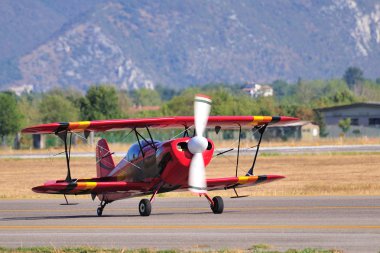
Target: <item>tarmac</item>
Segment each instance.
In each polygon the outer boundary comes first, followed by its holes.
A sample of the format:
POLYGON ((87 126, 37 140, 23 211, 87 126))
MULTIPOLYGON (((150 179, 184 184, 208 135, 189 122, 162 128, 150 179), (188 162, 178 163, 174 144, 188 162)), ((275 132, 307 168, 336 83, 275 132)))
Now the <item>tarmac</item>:
POLYGON ((225 209, 223 214, 213 214, 205 198, 156 198, 152 206, 152 214, 148 217, 141 217, 138 212, 138 198, 114 202, 105 207, 102 218, 95 215, 99 201, 93 201, 70 196, 69 201, 78 205, 61 205, 65 199, 35 200, 0 200, 0 246, 9 247, 51 246, 56 247, 92 246, 106 248, 127 248, 184 249, 206 251, 212 249, 224 249, 229 248, 246 250, 257 244, 267 244, 274 250, 300 249, 307 248, 339 249, 345 252, 380 252, 380 196, 364 197, 263 197, 231 199, 224 198, 225 209))

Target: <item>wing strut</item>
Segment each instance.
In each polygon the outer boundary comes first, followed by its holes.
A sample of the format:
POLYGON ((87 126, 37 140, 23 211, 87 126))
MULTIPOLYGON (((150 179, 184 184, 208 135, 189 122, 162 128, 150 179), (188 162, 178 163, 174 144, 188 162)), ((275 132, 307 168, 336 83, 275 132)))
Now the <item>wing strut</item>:
POLYGON ((140 148, 141 154, 142 152, 143 157, 145 157, 145 153, 143 152, 143 148, 140 141, 139 136, 141 136, 143 138, 141 135, 141 133, 140 135, 136 129, 135 127, 134 129, 135 135, 140 148))
POLYGON ((155 148, 153 149, 157 150, 157 147, 154 141, 150 131, 147 125, 146 128, 146 129, 149 135, 151 142, 150 144, 152 148, 155 148))
POLYGON ((144 158, 145 154, 143 150, 143 146, 141 145, 141 141, 143 140, 154 149, 157 150, 157 147, 154 141, 150 131, 147 125, 146 127, 145 127, 149 135, 150 141, 149 141, 137 131, 136 126, 132 131, 136 132, 135 133, 135 135, 140 148, 140 149, 141 152, 144 158), (141 138, 142 140, 139 139, 141 138))
POLYGON ((183 137, 190 137, 189 134, 189 132, 188 132, 190 128, 185 125, 185 129, 183 133, 183 137))
POLYGON ((252 176, 256 161, 259 149, 261 144, 262 138, 268 124, 266 124, 262 126, 257 128, 257 127, 254 128, 258 129, 259 134, 260 132, 260 137, 258 142, 257 147, 254 158, 253 163, 251 167, 247 173, 246 176, 252 176))
POLYGON ((236 167, 236 171, 235 175, 237 178, 238 171, 239 161, 240 149, 241 137, 241 133, 242 129, 240 123, 239 126, 239 132, 238 145, 237 156, 236 167))
POLYGON ((69 142, 69 146, 67 142, 68 131, 67 130, 65 131, 55 133, 57 134, 59 138, 63 140, 65 147, 65 151, 67 167, 67 175, 65 180, 66 182, 70 182, 73 181, 71 177, 70 162, 71 154, 72 138, 72 134, 70 131, 69 142))
MULTIPOLYGON (((240 149, 241 137, 241 133, 242 129, 240 123, 239 126, 239 134, 238 145, 237 156, 236 167, 236 171, 235 175, 237 178, 238 171, 239 161, 240 149)), ((239 195, 238 194, 234 185, 233 189, 236 195, 236 196, 230 198, 238 198, 247 197, 248 195, 241 196, 239 195)))

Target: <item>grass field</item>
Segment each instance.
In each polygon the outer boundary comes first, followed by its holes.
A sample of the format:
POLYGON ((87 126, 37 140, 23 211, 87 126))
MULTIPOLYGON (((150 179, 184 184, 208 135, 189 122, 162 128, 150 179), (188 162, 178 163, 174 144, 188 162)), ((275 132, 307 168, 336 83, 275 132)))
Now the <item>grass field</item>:
MULTIPOLYGON (((257 162, 255 174, 277 174, 286 176, 286 179, 275 182, 254 187, 238 189, 240 195, 261 196, 287 196, 320 195, 380 195, 380 153, 342 153, 340 154, 298 155, 282 155, 260 156, 257 162)), ((39 194, 33 193, 30 189, 48 180, 55 179, 64 179, 66 171, 65 159, 60 158, 52 159, 0 159, 0 198, 56 198, 61 196, 39 194)), ((235 157, 222 157, 215 158, 207 169, 207 177, 220 177, 233 176, 235 172, 235 157)), ((72 158, 72 176, 76 178, 86 178, 95 176, 95 158, 72 158)), ((241 157, 238 175, 244 175, 251 165, 252 157, 241 157)), ((167 197, 192 196, 188 193, 168 193, 159 195, 167 197)), ((217 193, 223 196, 232 196, 234 192, 230 190, 217 193)))
MULTIPOLYGON (((305 146, 342 145, 380 145, 380 138, 357 137, 355 138, 322 138, 310 140, 290 140, 286 141, 276 140, 269 140, 271 141, 264 140, 262 143, 262 147, 280 147, 287 146, 294 147, 305 146)), ((56 142, 62 144, 61 146, 53 147, 46 149, 42 149, 38 150, 34 149, 27 149, 15 150, 10 147, 6 148, 0 148, 0 155, 19 154, 37 154, 41 153, 46 154, 46 153, 55 154, 63 151, 63 143, 61 142, 56 142)), ((92 145, 88 144, 79 144, 72 147, 72 152, 94 152, 95 148, 95 144, 92 145)), ((223 148, 237 147, 238 140, 232 140, 218 141, 218 140, 214 142, 216 148, 223 148)), ((125 143, 110 143, 110 147, 112 151, 119 152, 126 152, 129 148, 131 144, 125 143)), ((247 148, 252 146, 256 144, 256 142, 249 139, 246 139, 241 142, 241 148, 247 148)), ((97 136, 96 140, 100 139, 97 136)))

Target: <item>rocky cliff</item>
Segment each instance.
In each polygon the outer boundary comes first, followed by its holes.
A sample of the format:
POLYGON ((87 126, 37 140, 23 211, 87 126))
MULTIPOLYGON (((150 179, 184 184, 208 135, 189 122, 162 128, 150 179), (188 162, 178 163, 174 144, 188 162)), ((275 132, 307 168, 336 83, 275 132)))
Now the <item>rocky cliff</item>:
POLYGON ((252 81, 265 82, 281 79, 293 81, 300 77, 304 79, 319 79, 340 77, 348 66, 354 65, 363 69, 367 77, 380 77, 380 3, 376 1, 359 0, 289 1, 269 1, 265 0, 247 1, 173 1, 169 0, 163 1, 63 1, 36 0, 32 1, 0 1, 0 18, 1 27, 0 56, 0 82, 4 87, 28 85, 39 91, 44 91, 56 87, 75 87, 84 90, 90 85, 100 83, 112 83, 124 89, 131 89, 143 87, 153 88, 157 84, 179 87, 215 82, 240 83, 252 81), (30 39, 20 41, 22 35, 30 39), (18 17, 22 17, 19 22, 15 21, 18 17))

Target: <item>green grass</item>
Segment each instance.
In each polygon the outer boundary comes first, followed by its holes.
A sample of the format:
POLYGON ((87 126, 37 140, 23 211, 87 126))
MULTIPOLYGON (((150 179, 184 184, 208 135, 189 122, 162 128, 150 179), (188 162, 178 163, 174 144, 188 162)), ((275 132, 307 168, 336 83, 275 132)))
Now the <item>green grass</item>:
POLYGON ((10 248, 0 247, 0 253, 183 253, 181 252, 188 253, 200 252, 213 253, 240 253, 244 252, 255 253, 338 253, 343 252, 338 250, 332 250, 316 249, 308 248, 300 250, 290 249, 285 251, 281 251, 271 250, 271 246, 263 244, 253 246, 247 250, 235 249, 209 250, 180 250, 172 249, 168 250, 142 249, 107 249, 88 247, 57 248, 51 247, 34 247, 26 248, 28 247, 18 248, 10 248))
POLYGON ((285 251, 283 251, 271 250, 271 246, 270 245, 262 244, 258 244, 260 245, 255 245, 251 247, 248 251, 248 252, 255 253, 340 253, 344 251, 334 250, 316 249, 312 248, 308 248, 300 250, 294 249, 289 249, 285 251))

